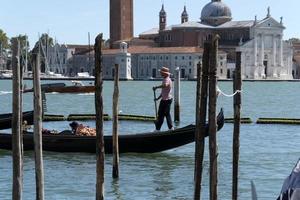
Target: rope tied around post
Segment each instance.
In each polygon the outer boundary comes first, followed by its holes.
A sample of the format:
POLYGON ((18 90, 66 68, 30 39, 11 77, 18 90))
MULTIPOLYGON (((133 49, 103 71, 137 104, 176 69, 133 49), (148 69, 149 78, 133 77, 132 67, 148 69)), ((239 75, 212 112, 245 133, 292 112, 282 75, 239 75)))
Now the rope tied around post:
POLYGON ((218 86, 217 84, 217 92, 218 96, 221 95, 225 96, 226 97, 233 97, 239 93, 242 93, 242 90, 237 90, 232 94, 227 94, 222 91, 218 86))

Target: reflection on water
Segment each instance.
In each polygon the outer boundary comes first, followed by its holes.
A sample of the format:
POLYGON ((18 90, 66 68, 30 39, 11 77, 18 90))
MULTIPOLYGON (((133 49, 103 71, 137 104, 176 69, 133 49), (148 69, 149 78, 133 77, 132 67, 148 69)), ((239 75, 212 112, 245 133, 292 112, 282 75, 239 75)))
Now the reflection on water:
POLYGON ((3 95, 12 94, 12 91, 0 91, 0 95, 3 95))
MULTIPOLYGON (((108 199, 130 199, 131 196, 137 198, 145 196, 149 199, 166 199, 176 192, 177 188, 173 181, 177 176, 178 170, 188 168, 193 171, 193 161, 192 157, 182 157, 178 155, 167 153, 145 154, 121 154, 120 161, 120 180, 115 180, 111 178, 112 168, 112 155, 106 155, 105 172, 105 182, 107 195, 108 199)), ((62 198, 65 196, 79 197, 89 199, 84 195, 94 196, 94 191, 96 159, 95 154, 79 153, 63 153, 44 152, 44 161, 46 188, 46 195, 49 199, 56 198, 62 198)), ((33 195, 33 191, 27 191, 34 188, 34 152, 29 151, 24 154, 24 192, 26 192, 26 197, 29 198, 33 195)), ((3 166, 6 170, 5 176, 0 178, 0 186, 7 191, 11 188, 6 184, 2 180, 11 180, 11 152, 0 150, 0 160, 5 162, 3 166)), ((1 190, 0 195, 5 193, 1 190)))
POLYGON ((119 189, 120 188, 119 181, 118 179, 113 179, 111 182, 112 193, 115 197, 115 199, 120 200, 124 199, 121 197, 123 196, 119 189))

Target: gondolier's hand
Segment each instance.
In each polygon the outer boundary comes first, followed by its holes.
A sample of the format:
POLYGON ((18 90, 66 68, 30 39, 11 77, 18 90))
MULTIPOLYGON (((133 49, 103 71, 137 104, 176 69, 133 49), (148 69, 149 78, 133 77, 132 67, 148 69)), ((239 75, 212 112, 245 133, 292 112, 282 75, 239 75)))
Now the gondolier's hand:
POLYGON ((161 97, 161 94, 159 97, 155 98, 154 97, 154 101, 158 101, 161 97))
POLYGON ((152 88, 153 90, 154 91, 158 88, 155 86, 152 88))

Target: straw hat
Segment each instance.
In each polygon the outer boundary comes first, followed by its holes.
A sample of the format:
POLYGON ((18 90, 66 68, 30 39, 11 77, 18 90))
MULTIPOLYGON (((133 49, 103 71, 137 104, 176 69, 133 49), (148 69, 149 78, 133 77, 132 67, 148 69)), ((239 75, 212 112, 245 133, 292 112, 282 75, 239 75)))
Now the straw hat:
POLYGON ((163 67, 159 70, 162 75, 166 75, 169 76, 170 75, 169 68, 165 67, 163 67))
POLYGON ((75 121, 74 121, 68 125, 73 129, 76 129, 79 125, 79 123, 75 121))

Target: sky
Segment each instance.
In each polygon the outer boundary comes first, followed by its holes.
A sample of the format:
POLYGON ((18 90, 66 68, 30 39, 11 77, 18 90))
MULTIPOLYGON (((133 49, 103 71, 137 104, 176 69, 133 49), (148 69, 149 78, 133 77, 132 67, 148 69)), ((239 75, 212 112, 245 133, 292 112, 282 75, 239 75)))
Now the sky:
MULTIPOLYGON (((0 29, 7 33, 7 37, 12 37, 22 34, 28 35, 31 48, 38 39, 38 35, 44 33, 48 33, 61 44, 88 44, 88 33, 90 33, 92 45, 94 43, 94 39, 99 33, 103 33, 104 39, 109 39, 109 0, 87 0, 83 1, 75 0, 1 0, 0 15, 0 29)), ((300 26, 297 22, 300 18, 300 0, 221 0, 231 8, 233 20, 250 20, 254 19, 256 14, 258 19, 262 19, 266 16, 268 7, 270 6, 271 16, 275 19, 279 21, 281 16, 283 17, 283 22, 286 29, 284 32, 284 39, 288 39, 294 37, 300 38, 300 26)), ((186 5, 187 11, 189 15, 189 21, 200 21, 201 9, 211 0, 134 0, 134 32, 135 36, 154 27, 158 27, 159 13, 163 2, 167 16, 167 25, 179 24, 184 5, 186 5)))

